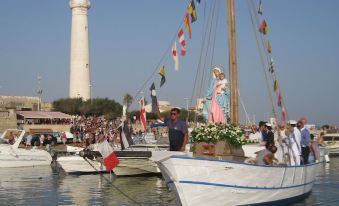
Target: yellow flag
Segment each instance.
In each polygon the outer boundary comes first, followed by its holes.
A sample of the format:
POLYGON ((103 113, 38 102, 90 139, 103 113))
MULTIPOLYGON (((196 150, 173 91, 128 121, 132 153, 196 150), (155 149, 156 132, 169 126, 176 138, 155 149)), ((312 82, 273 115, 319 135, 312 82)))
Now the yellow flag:
POLYGON ((268 41, 267 50, 268 53, 272 53, 272 49, 270 41, 268 41))
POLYGON ((166 80, 165 75, 165 69, 164 64, 160 69, 159 73, 161 77, 160 87, 162 87, 166 80))
POLYGON ((277 91, 279 86, 278 85, 278 80, 275 80, 274 83, 274 91, 277 91))

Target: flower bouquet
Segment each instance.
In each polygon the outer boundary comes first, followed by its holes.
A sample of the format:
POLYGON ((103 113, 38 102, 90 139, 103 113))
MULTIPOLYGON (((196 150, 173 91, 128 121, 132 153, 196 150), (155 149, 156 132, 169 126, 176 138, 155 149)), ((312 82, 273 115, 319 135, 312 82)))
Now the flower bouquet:
POLYGON ((192 131, 193 152, 197 155, 206 156, 204 155, 213 156, 217 156, 234 155, 243 156, 243 151, 241 145, 247 144, 247 141, 241 138, 243 134, 242 129, 234 125, 228 125, 213 123, 214 124, 203 125, 196 128, 192 131))

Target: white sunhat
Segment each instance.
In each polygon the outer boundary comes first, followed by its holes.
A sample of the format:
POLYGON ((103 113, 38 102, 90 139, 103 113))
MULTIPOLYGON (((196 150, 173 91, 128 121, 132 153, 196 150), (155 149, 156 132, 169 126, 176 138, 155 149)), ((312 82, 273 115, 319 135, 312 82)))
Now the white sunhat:
POLYGON ((288 124, 289 123, 291 125, 296 125, 297 123, 297 121, 293 120, 289 120, 288 124))
POLYGON ((272 127, 272 124, 268 123, 264 124, 269 127, 272 127))

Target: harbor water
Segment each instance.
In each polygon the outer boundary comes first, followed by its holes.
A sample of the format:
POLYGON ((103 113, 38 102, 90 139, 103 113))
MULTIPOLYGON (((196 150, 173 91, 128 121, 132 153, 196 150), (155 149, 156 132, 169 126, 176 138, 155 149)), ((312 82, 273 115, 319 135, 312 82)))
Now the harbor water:
MULTIPOLYGON (((53 168, 49 166, 29 168, 5 168, 0 169, 0 205, 176 205, 175 196, 166 186, 161 177, 120 177, 116 178, 107 174, 103 175, 81 175, 77 176, 65 174, 58 169, 53 168)), ((292 204, 293 206, 312 205, 339 205, 339 158, 332 157, 330 164, 321 165, 318 177, 311 194, 305 199, 292 204)))

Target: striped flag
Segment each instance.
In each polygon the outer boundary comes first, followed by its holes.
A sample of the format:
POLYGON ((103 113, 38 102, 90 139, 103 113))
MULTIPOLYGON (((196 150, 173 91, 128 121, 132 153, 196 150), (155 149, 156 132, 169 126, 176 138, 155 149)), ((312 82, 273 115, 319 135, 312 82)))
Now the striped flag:
POLYGON ((179 60, 177 50, 176 41, 175 41, 172 47, 172 55, 174 62, 174 68, 177 72, 179 69, 179 60))
POLYGON ((184 33, 182 28, 180 28, 178 35, 179 40, 181 47, 181 56, 185 56, 186 54, 186 45, 184 37, 184 33))
POLYGON ((140 106, 140 120, 144 129, 145 132, 147 129, 146 115, 145 106, 144 97, 142 97, 139 102, 140 106))
POLYGON ((188 12, 184 18, 185 27, 190 39, 191 39, 191 33, 190 22, 190 18, 188 12))

